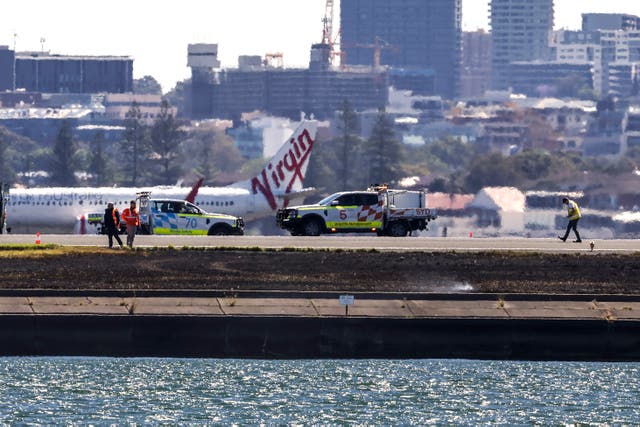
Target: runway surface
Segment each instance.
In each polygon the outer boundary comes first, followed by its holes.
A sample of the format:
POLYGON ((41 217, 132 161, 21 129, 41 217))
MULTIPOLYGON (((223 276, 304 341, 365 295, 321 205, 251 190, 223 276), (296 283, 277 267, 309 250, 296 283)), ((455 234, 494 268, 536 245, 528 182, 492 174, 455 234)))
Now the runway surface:
MULTIPOLYGON (((138 235, 135 241, 136 247, 165 247, 169 246, 180 247, 191 246, 196 247, 263 248, 270 249, 297 248, 359 250, 376 249, 382 251, 480 251, 495 250, 564 253, 600 253, 604 252, 631 253, 640 251, 640 240, 631 239, 585 240, 581 243, 563 242, 556 238, 472 238, 412 237, 399 238, 351 235, 308 237, 276 236, 158 236, 138 235), (590 245, 593 241, 593 251, 590 245)), ((107 237, 102 235, 82 235, 40 234, 40 244, 55 244, 67 246, 90 246, 103 247, 107 245, 107 237)), ((24 234, 1 234, 0 245, 13 244, 34 244, 37 236, 24 234)))

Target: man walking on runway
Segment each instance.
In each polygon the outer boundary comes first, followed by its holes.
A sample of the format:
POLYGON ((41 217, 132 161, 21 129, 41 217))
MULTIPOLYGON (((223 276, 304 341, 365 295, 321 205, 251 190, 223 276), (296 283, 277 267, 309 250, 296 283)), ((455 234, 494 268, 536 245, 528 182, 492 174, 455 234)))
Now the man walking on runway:
POLYGON ((558 236, 558 238, 564 242, 568 237, 571 230, 573 230, 577 239, 573 242, 579 243, 582 241, 579 233, 577 229, 577 223, 581 217, 581 213, 578 205, 576 202, 565 197, 561 200, 563 204, 567 205, 567 214, 569 221, 565 234, 563 237, 558 236))

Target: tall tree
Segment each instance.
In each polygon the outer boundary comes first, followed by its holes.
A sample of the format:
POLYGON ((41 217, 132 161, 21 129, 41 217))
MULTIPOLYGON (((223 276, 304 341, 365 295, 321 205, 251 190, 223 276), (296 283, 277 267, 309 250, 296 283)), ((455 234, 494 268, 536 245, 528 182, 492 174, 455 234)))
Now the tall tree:
POLYGON ((359 132, 359 127, 357 114, 352 108, 348 100, 344 99, 339 121, 340 136, 335 139, 335 149, 337 164, 335 170, 341 190, 347 190, 352 183, 352 175, 357 173, 357 169, 356 164, 362 144, 362 139, 358 136, 359 132))
POLYGON ((163 100, 161 104, 161 109, 151 128, 151 147, 154 153, 153 162, 159 169, 157 174, 161 179, 162 183, 169 184, 177 179, 181 173, 180 166, 177 162, 179 145, 184 138, 184 133, 180 128, 180 124, 175 118, 168 101, 163 100))
POLYGON ((144 160, 148 158, 148 128, 142 119, 142 115, 138 102, 133 102, 125 120, 125 125, 124 138, 121 142, 121 151, 123 158, 123 174, 127 182, 132 186, 136 186, 140 184, 140 179, 144 172, 144 160))
POLYGON ((68 120, 63 120, 57 135, 53 153, 51 169, 51 180, 52 184, 62 186, 73 186, 75 183, 75 171, 73 161, 73 157, 75 150, 71 125, 68 120))
POLYGON ((100 130, 95 134, 91 143, 91 150, 89 170, 93 177, 93 184, 97 186, 105 186, 113 181, 113 167, 112 162, 105 152, 105 144, 106 146, 104 131, 100 130))
POLYGON ((368 172, 369 184, 377 184, 390 183, 398 180, 402 175, 401 164, 404 157, 403 146, 401 141, 395 134, 393 127, 393 123, 385 111, 381 109, 377 117, 371 136, 367 142, 365 152, 368 165, 368 172))
POLYGON ((161 86, 153 76, 147 75, 139 79, 135 79, 133 82, 133 89, 134 93, 139 94, 155 94, 162 95, 162 90, 161 86))
POLYGON ((180 150, 182 155, 182 165, 186 173, 194 173, 205 178, 205 184, 214 184, 218 182, 221 174, 238 174, 245 161, 229 136, 225 135, 223 131, 211 125, 204 124, 191 130, 188 136, 180 146, 180 150))
POLYGON ((0 183, 4 182, 6 183, 13 182, 15 178, 15 174, 12 169, 9 162, 7 154, 7 150, 8 146, 7 140, 0 135, 0 183))
POLYGON ((177 82, 174 88, 167 92, 164 96, 171 105, 177 108, 176 117, 180 118, 185 116, 185 112, 188 110, 187 105, 190 101, 189 100, 189 95, 191 92, 191 79, 185 79, 185 80, 177 82))
POLYGON ((503 156, 499 153, 494 152, 485 156, 477 157, 472 163, 465 179, 465 192, 474 193, 487 186, 518 186, 522 180, 522 176, 516 171, 515 163, 512 158, 503 156))
POLYGON ((342 186, 338 182, 338 175, 335 171, 338 163, 336 158, 335 141, 329 140, 325 141, 321 141, 316 140, 314 146, 313 152, 309 159, 309 163, 305 180, 305 186, 314 187, 318 189, 321 193, 332 193, 342 186))

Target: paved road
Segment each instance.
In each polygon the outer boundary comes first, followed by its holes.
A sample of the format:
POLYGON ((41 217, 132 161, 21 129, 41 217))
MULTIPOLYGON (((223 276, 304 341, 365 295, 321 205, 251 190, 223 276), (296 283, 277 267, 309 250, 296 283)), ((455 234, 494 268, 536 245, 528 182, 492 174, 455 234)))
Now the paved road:
MULTIPOLYGON (((399 238, 352 235, 309 237, 271 236, 149 236, 141 235, 136 237, 135 245, 144 247, 163 246, 229 247, 290 248, 345 249, 374 249, 392 251, 473 251, 500 250, 529 251, 568 253, 582 252, 591 253, 590 240, 586 240, 581 243, 562 242, 557 239, 529 238, 467 238, 411 237, 399 238)), ((69 235, 43 234, 39 238, 44 245, 48 243, 72 246, 106 246, 107 236, 93 235, 69 235)), ((612 239, 608 240, 595 240, 593 253, 610 252, 627 253, 640 252, 640 240, 628 239, 612 239)), ((36 235, 1 234, 0 244, 24 244, 35 243, 36 235)))

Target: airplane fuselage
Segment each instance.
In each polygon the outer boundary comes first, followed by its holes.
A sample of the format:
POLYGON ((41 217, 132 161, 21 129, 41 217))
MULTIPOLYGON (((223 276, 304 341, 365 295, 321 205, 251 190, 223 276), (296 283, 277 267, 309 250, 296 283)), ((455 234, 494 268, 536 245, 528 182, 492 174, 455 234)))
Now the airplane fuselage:
MULTIPOLYGON (((177 187, 135 188, 51 188, 20 190, 12 190, 10 200, 7 206, 7 224, 14 233, 47 232, 82 232, 77 228, 82 226, 82 220, 88 218, 88 213, 103 213, 108 202, 112 202, 120 211, 129 206, 129 202, 136 198, 136 193, 142 190, 150 191, 153 198, 165 198, 184 199, 190 189, 177 187)), ((260 193, 254 194, 248 189, 228 187, 201 187, 195 199, 195 204, 207 212, 220 213, 241 217, 247 221, 275 214, 269 203, 260 193)))
POLYGON ((308 190, 303 188, 303 183, 314 141, 317 125, 316 121, 303 121, 288 140, 284 142, 276 154, 267 163, 260 173, 249 180, 238 182, 225 187, 200 187, 198 183, 193 189, 175 186, 145 187, 134 188, 100 187, 96 188, 70 187, 19 189, 11 189, 7 206, 7 227, 15 233, 43 232, 84 233, 83 222, 89 214, 103 212, 109 202, 122 211, 142 191, 150 191, 151 198, 184 199, 193 197, 192 202, 207 212, 227 214, 242 218, 246 221, 275 214, 278 209, 292 203, 300 203, 308 190))

